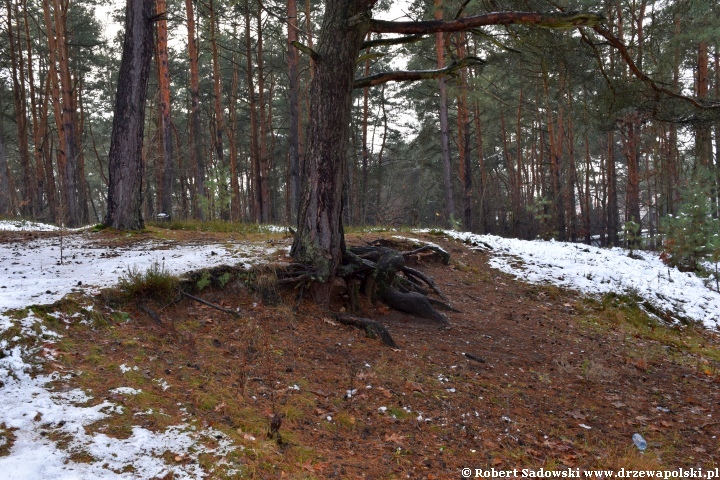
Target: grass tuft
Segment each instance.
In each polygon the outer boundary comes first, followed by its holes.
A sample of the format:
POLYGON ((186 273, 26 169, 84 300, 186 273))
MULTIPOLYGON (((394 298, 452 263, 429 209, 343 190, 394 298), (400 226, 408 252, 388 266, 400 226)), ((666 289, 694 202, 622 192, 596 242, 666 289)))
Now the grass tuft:
POLYGON ((156 261, 144 272, 141 272, 138 267, 130 267, 126 273, 121 277, 118 286, 119 290, 128 298, 142 297, 153 298, 164 301, 168 301, 174 297, 179 283, 179 279, 168 271, 163 264, 156 261))

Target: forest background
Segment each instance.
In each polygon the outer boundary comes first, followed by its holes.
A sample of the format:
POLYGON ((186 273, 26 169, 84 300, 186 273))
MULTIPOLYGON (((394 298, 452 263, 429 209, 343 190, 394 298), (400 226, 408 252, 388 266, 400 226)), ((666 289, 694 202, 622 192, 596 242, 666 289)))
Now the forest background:
MULTIPOLYGON (((562 9, 601 12, 606 30, 624 43, 620 50, 591 30, 556 30, 515 25, 483 27, 464 32, 426 36, 414 42, 395 45, 379 42, 358 59, 357 78, 399 68, 432 71, 469 56, 479 60, 447 77, 355 89, 343 215, 344 225, 448 226, 476 232, 530 238, 541 237, 613 245, 642 231, 649 247, 660 245, 662 226, 669 225, 684 200, 703 198, 703 217, 718 218, 720 168, 720 7, 706 0, 567 2, 562 9)), ((313 58, 290 45, 295 41, 311 50, 324 12, 321 2, 241 2, 156 0, 154 57, 145 118, 143 204, 144 218, 219 220, 295 224, 306 140, 313 58)), ((102 222, 106 212, 109 150, 123 30, 111 39, 97 15, 112 15, 122 24, 124 7, 90 0, 4 0, 0 9, 0 214, 74 226, 102 222)), ((491 11, 557 11, 553 2, 411 1, 400 8, 410 19, 455 18, 491 11)), ((392 1, 375 9, 388 11, 392 1)))

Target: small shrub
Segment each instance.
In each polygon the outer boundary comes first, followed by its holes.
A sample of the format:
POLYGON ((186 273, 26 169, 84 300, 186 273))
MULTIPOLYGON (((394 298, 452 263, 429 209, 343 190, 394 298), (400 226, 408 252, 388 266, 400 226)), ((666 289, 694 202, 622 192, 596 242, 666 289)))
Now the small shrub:
POLYGON ((118 286, 119 290, 128 298, 139 297, 156 298, 160 300, 167 301, 174 297, 179 283, 179 279, 168 271, 163 264, 156 261, 144 272, 141 272, 138 267, 131 267, 120 279, 118 286))
POLYGON ((663 259, 670 265, 684 271, 690 271, 704 273, 703 261, 710 261, 717 262, 720 258, 720 220, 712 217, 712 208, 710 199, 712 198, 712 175, 707 172, 699 171, 696 179, 681 193, 682 201, 675 216, 670 215, 663 221, 663 229, 667 237, 665 242, 663 259))
POLYGON ((211 282, 211 276, 210 272, 206 270, 207 271, 203 271, 201 276, 199 280, 197 281, 196 286, 199 291, 201 291, 210 286, 211 282))

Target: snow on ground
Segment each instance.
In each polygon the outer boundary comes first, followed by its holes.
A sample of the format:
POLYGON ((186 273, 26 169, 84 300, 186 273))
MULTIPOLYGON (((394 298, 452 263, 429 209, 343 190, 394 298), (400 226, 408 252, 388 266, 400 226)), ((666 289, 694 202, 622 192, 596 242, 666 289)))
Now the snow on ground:
MULTIPOLYGON (((2 340, 0 346, 3 354, 0 363, 0 422, 4 427, 0 437, 12 443, 9 456, 0 456, 0 471, 5 479, 25 480, 138 479, 161 478, 172 472, 175 479, 201 479, 205 474, 196 461, 168 466, 161 457, 167 451, 196 460, 199 453, 211 451, 201 446, 198 440, 211 435, 216 439, 223 434, 210 430, 197 432, 194 427, 187 424, 170 427, 162 432, 153 432, 140 427, 133 427, 133 435, 126 439, 116 439, 103 434, 89 435, 84 427, 111 414, 122 411, 122 407, 106 401, 90 407, 81 405, 92 399, 80 390, 56 392, 47 384, 62 377, 57 371, 49 375, 34 375, 32 363, 37 363, 37 354, 31 349, 2 340), (50 431, 66 435, 69 440, 67 448, 61 449, 46 436, 50 431), (88 463, 78 463, 69 459, 71 454, 81 452, 91 455, 95 460, 88 463), (128 467, 132 467, 132 473, 128 472, 128 467)), ((31 315, 20 321, 22 337, 32 337, 34 323, 41 324, 40 319, 31 315)), ((233 448, 228 440, 221 438, 216 453, 223 454, 233 448)), ((0 314, 0 333, 16 323, 0 314)))
POLYGON ((88 234, 75 234, 66 237, 41 238, 21 242, 0 244, 0 278, 4 278, 0 286, 0 311, 12 308, 21 308, 33 304, 48 304, 53 303, 72 291, 84 291, 94 294, 98 289, 116 284, 123 273, 135 269, 143 271, 156 262, 170 273, 179 274, 203 268, 209 268, 223 264, 250 264, 258 261, 259 257, 275 251, 262 246, 248 243, 197 245, 177 245, 170 242, 148 242, 123 246, 104 246, 91 243, 88 234), (62 244, 62 264, 60 246, 61 240, 62 244))
POLYGON ((503 238, 491 235, 478 235, 465 232, 445 231, 448 236, 465 242, 490 254, 490 265, 521 280, 533 283, 547 283, 589 294, 603 294, 612 292, 637 295, 657 309, 667 312, 675 318, 695 320, 714 330, 720 328, 720 294, 706 286, 703 280, 693 273, 681 272, 664 264, 656 252, 634 251, 633 257, 629 257, 629 251, 621 248, 603 249, 580 244, 550 241, 529 241, 503 238))
MULTIPOLYGON (((72 291, 96 292, 100 288, 116 284, 121 275, 129 269, 144 271, 156 261, 174 275, 222 264, 245 265, 261 262, 263 256, 275 250, 251 244, 176 245, 170 242, 152 242, 123 246, 101 246, 90 242, 90 234, 75 234, 63 237, 62 263, 60 259, 60 237, 47 238, 0 245, 0 333, 16 327, 20 332, 11 339, 0 340, 0 448, 10 443, 9 455, 0 457, 0 477, 19 480, 143 479, 163 478, 171 472, 176 479, 197 479, 207 476, 197 462, 198 454, 211 451, 202 445, 203 439, 211 437, 219 445, 214 454, 222 456, 235 447, 219 432, 209 429, 199 431, 190 423, 170 427, 164 431, 154 432, 136 426, 128 439, 115 439, 103 434, 88 434, 84 427, 110 414, 122 412, 122 407, 106 401, 94 406, 84 406, 92 398, 79 390, 56 392, 49 383, 69 373, 40 375, 33 372, 38 362, 52 360, 52 344, 61 335, 48 329, 31 312, 19 320, 1 313, 35 304, 53 303, 72 291), (70 438, 68 446, 62 449, 46 436, 52 431, 70 438), (167 451, 189 460, 169 465, 162 457, 167 451), (89 455, 95 460, 88 463, 75 462, 70 458, 74 452, 89 455)), ((50 231, 54 227, 26 222, 0 222, 0 229, 50 231)), ((128 395, 140 393, 119 384, 114 393, 128 395)))
POLYGON ((61 228, 53 225, 22 220, 0 220, 0 230, 7 231, 57 231, 61 228))

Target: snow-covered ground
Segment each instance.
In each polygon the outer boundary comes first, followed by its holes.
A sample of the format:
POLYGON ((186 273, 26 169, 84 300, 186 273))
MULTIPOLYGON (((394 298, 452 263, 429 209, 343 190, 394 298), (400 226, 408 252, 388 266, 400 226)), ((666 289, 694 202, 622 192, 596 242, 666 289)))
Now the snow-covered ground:
POLYGON ((196 244, 179 246, 171 242, 149 242, 124 246, 104 246, 91 243, 87 235, 74 234, 62 237, 42 238, 10 244, 0 244, 0 276, 3 280, 0 286, 0 311, 12 308, 21 308, 33 304, 51 304, 71 292, 81 290, 92 294, 99 289, 116 284, 123 273, 139 268, 142 272, 155 262, 170 273, 179 274, 202 268, 209 268, 223 264, 248 264, 273 251, 261 245, 246 243, 200 245, 196 244))
MULTIPOLYGON (((52 363, 53 353, 52 344, 61 334, 46 329, 32 312, 17 320, 2 312, 35 304, 51 303, 78 289, 91 293, 116 283, 122 274, 130 269, 144 270, 156 262, 175 274, 222 264, 254 264, 274 250, 255 244, 246 244, 180 245, 169 242, 149 242, 125 246, 102 246, 90 241, 92 234, 80 233, 63 237, 62 262, 60 256, 60 237, 45 238, 0 245, 0 334, 11 328, 20 329, 14 338, 0 340, 0 426, 0 449, 10 443, 9 455, 0 456, 0 477, 22 480, 143 479, 163 477, 171 472, 177 479, 194 479, 206 476, 195 460, 204 450, 201 439, 211 436, 219 444, 216 454, 221 455, 234 447, 217 431, 196 429, 191 420, 158 433, 135 426, 131 437, 120 441, 102 434, 88 434, 84 427, 106 416, 118 413, 122 407, 107 401, 94 406, 84 406, 90 398, 82 391, 55 391, 47 384, 71 372, 55 372, 49 376, 32 373, 40 358, 52 363), (68 435, 71 440, 67 448, 60 448, 45 435, 50 430, 68 435), (71 460, 71 452, 84 452, 95 458, 91 463, 81 463, 71 460), (167 451, 189 460, 170 465, 160 457, 167 451), (33 346, 29 338, 37 340, 33 346)), ((446 231, 445 235, 468 243, 472 248, 485 249, 491 256, 491 266, 531 283, 548 283, 590 294, 631 292, 678 317, 690 318, 716 329, 720 318, 720 295, 706 287, 701 278, 666 267, 655 253, 639 252, 632 259, 624 249, 602 249, 571 243, 514 240, 492 236, 446 231)), ((53 227, 19 222, 0 222, 0 229, 48 231, 53 227)), ((133 395, 140 392, 119 384, 114 394, 133 395)))
POLYGON ((478 235, 465 232, 446 231, 447 236, 463 241, 475 248, 486 250, 491 256, 490 266, 528 282, 551 284, 593 295, 613 292, 637 295, 657 309, 669 313, 673 318, 700 322, 709 328, 716 329, 720 328, 720 294, 706 286, 705 281, 693 273, 681 272, 664 264, 656 252, 634 251, 631 258, 628 250, 621 248, 603 249, 582 244, 548 241, 529 241, 503 238, 491 235, 478 235))
MULTIPOLYGON (((276 250, 262 245, 244 243, 201 245, 178 245, 171 242, 148 242, 124 246, 104 246, 90 242, 91 234, 78 233, 62 237, 62 262, 59 237, 39 238, 21 242, 0 244, 0 333, 14 327, 21 330, 14 338, 0 340, 0 426, 0 446, 11 444, 9 456, 0 456, 0 478, 19 480, 147 479, 164 477, 171 471, 176 479, 197 479, 206 476, 196 461, 199 454, 209 450, 202 445, 204 438, 211 437, 219 446, 216 452, 219 456, 233 448, 220 432, 206 429, 198 430, 191 422, 171 427, 161 433, 134 426, 132 437, 120 440, 101 434, 87 434, 83 427, 123 408, 108 401, 90 407, 82 405, 91 399, 83 391, 56 392, 47 384, 70 372, 41 375, 33 374, 34 365, 44 356, 44 361, 52 361, 52 344, 60 335, 45 328, 40 320, 31 313, 18 320, 1 313, 35 304, 51 304, 72 291, 94 292, 117 283, 119 278, 130 269, 143 271, 156 262, 174 274, 225 264, 250 264, 262 261, 262 257, 276 250), (48 431, 66 434, 72 439, 65 450, 46 437, 48 431), (84 452, 96 459, 89 463, 74 462, 69 458, 73 452, 84 452), (168 451, 183 458, 183 462, 168 464, 161 456, 168 451), (36 345, 27 346, 33 337, 36 345)), ((51 231, 57 228, 49 225, 0 221, 1 230, 51 231)), ((125 387, 118 385, 118 392, 134 394, 125 387)))

